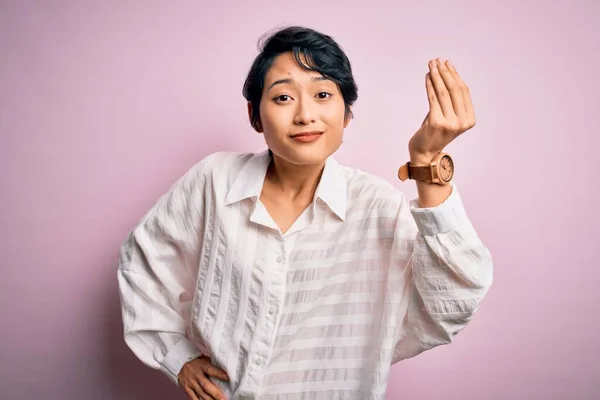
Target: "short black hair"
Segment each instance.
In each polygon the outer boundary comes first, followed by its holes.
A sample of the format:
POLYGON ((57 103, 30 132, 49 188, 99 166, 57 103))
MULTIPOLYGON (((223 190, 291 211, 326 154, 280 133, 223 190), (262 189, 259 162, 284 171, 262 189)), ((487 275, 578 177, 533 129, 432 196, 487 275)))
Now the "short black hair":
POLYGON ((272 34, 260 39, 258 44, 259 52, 252 64, 244 84, 242 93, 245 98, 252 106, 251 125, 256 128, 260 114, 260 103, 264 86, 264 79, 275 58, 285 52, 291 51, 299 66, 309 71, 315 71, 335 82, 339 87, 345 103, 345 116, 353 118, 351 107, 358 98, 358 89, 353 76, 350 61, 338 43, 331 37, 312 29, 300 26, 292 26, 278 30, 272 34))

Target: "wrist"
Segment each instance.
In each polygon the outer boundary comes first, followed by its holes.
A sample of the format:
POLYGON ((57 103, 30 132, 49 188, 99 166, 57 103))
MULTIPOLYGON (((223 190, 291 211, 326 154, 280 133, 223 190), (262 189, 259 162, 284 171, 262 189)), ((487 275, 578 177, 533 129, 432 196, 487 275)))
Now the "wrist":
POLYGON ((409 152, 411 165, 416 166, 425 166, 430 164, 433 159, 438 153, 417 153, 409 152))

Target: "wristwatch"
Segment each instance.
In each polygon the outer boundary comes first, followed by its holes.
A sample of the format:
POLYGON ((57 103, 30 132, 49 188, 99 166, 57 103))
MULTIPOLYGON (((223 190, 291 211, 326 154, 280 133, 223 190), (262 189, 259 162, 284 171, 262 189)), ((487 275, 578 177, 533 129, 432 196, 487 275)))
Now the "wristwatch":
POLYGON ((409 179, 442 185, 449 184, 454 174, 454 164, 450 155, 446 153, 438 153, 432 160, 429 165, 419 166, 412 165, 408 162, 400 167, 398 173, 398 178, 402 181, 409 179))

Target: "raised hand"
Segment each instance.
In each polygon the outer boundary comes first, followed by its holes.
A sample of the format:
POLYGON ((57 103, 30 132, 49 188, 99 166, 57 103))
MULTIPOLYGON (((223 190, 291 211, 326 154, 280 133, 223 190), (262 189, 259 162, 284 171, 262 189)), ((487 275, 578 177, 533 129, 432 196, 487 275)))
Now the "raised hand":
POLYGON ((429 105, 429 111, 422 125, 409 141, 409 152, 413 163, 418 162, 428 164, 434 156, 443 151, 446 146, 457 137, 475 125, 475 116, 469 88, 462 80, 449 60, 444 62, 440 58, 429 61, 429 71, 426 75, 426 87, 429 105))

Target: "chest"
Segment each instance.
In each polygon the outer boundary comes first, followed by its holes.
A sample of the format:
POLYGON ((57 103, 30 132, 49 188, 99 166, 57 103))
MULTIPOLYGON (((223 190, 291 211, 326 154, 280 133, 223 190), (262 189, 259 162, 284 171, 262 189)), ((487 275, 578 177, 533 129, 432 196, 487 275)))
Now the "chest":
POLYGON ((286 233, 294 223, 308 208, 311 202, 310 200, 289 201, 285 201, 263 194, 260 198, 261 202, 268 214, 279 229, 282 234, 286 233))

